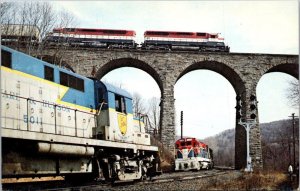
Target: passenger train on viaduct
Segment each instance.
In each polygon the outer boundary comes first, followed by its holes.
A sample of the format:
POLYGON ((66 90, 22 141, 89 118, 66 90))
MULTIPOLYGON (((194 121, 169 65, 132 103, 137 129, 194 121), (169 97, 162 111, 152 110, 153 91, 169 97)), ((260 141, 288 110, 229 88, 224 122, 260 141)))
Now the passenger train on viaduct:
POLYGON ((136 40, 136 32, 133 30, 100 29, 84 28, 55 28, 42 39, 41 40, 39 35, 38 30, 35 26, 26 26, 20 33, 16 33, 21 27, 17 25, 2 25, 2 41, 10 41, 17 38, 24 39, 37 42, 41 41, 49 45, 53 45, 62 44, 66 46, 79 46, 83 47, 106 48, 115 49, 113 48, 124 49, 132 49, 155 50, 167 50, 171 51, 178 50, 199 51, 204 52, 208 51, 213 52, 229 52, 230 48, 224 44, 224 38, 221 38, 219 33, 195 32, 162 31, 158 31, 148 30, 144 32, 144 39, 139 45, 136 40))

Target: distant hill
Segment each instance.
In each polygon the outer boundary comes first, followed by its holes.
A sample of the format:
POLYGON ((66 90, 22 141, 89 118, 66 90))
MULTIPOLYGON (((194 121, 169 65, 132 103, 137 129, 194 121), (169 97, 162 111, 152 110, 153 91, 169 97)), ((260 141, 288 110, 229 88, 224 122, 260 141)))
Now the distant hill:
MULTIPOLYGON (((291 157, 291 161, 293 164, 293 150, 292 137, 293 133, 292 126, 292 119, 287 119, 285 120, 281 120, 268 123, 261 123, 260 126, 261 130, 262 146, 263 161, 265 169, 280 170, 286 170, 291 157)), ((235 144, 235 129, 228 129, 214 136, 208 137, 201 140, 207 144, 213 149, 214 153, 214 159, 216 165, 229 166, 234 166, 235 144)), ((294 129, 296 139, 295 143, 296 147, 296 164, 298 160, 298 153, 299 149, 298 144, 299 124, 299 120, 296 120, 295 127, 295 131, 294 129)))
POLYGON ((202 140, 200 141, 202 141, 209 145, 209 147, 213 149, 215 166, 216 165, 223 166, 229 166, 233 167, 234 166, 234 162, 235 142, 235 130, 233 129, 228 129, 214 136, 209 137, 202 140))

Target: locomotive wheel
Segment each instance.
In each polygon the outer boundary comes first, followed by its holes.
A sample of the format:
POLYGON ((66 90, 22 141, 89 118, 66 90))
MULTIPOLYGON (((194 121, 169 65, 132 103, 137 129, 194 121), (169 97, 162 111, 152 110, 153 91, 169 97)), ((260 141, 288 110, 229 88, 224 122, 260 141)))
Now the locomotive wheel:
POLYGON ((201 162, 199 162, 199 165, 196 170, 198 171, 201 170, 201 162))

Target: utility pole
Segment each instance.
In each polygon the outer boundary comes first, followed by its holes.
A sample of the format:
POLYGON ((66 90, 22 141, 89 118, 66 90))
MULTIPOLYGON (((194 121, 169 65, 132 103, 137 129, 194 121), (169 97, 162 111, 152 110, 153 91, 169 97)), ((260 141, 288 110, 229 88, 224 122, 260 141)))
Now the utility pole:
POLYGON ((183 137, 183 111, 181 111, 181 121, 180 119, 181 123, 181 140, 183 137))
POLYGON ((288 143, 289 153, 289 164, 291 164, 291 152, 290 143, 290 139, 288 139, 288 143))
POLYGON ((295 159, 295 131, 294 133, 295 129, 294 131, 295 127, 295 117, 298 117, 294 115, 296 114, 294 113, 291 114, 293 115, 288 117, 292 117, 292 121, 293 135, 293 168, 296 168, 295 159))

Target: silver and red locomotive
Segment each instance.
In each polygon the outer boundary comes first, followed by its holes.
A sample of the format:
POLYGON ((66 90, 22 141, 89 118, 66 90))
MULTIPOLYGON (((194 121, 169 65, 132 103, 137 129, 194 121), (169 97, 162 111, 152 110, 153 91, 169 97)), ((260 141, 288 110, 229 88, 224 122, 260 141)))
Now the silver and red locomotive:
POLYGON ((126 30, 104 29, 80 28, 56 28, 46 36, 45 41, 53 44, 58 43, 67 44, 73 46, 97 47, 108 48, 116 48, 133 49, 137 47, 137 43, 135 41, 136 33, 132 30, 126 30))
POLYGON ((212 51, 229 52, 229 47, 224 44, 224 38, 221 38, 218 33, 214 33, 192 32, 186 32, 164 31, 145 31, 144 36, 144 41, 142 45, 142 49, 152 49, 181 50, 187 50, 208 51, 212 51))
POLYGON ((213 153, 212 149, 208 147, 208 145, 200 141, 195 138, 182 138, 178 140, 177 140, 175 144, 176 152, 175 167, 175 171, 190 170, 194 170, 209 169, 213 168, 214 165, 213 160, 213 153))

